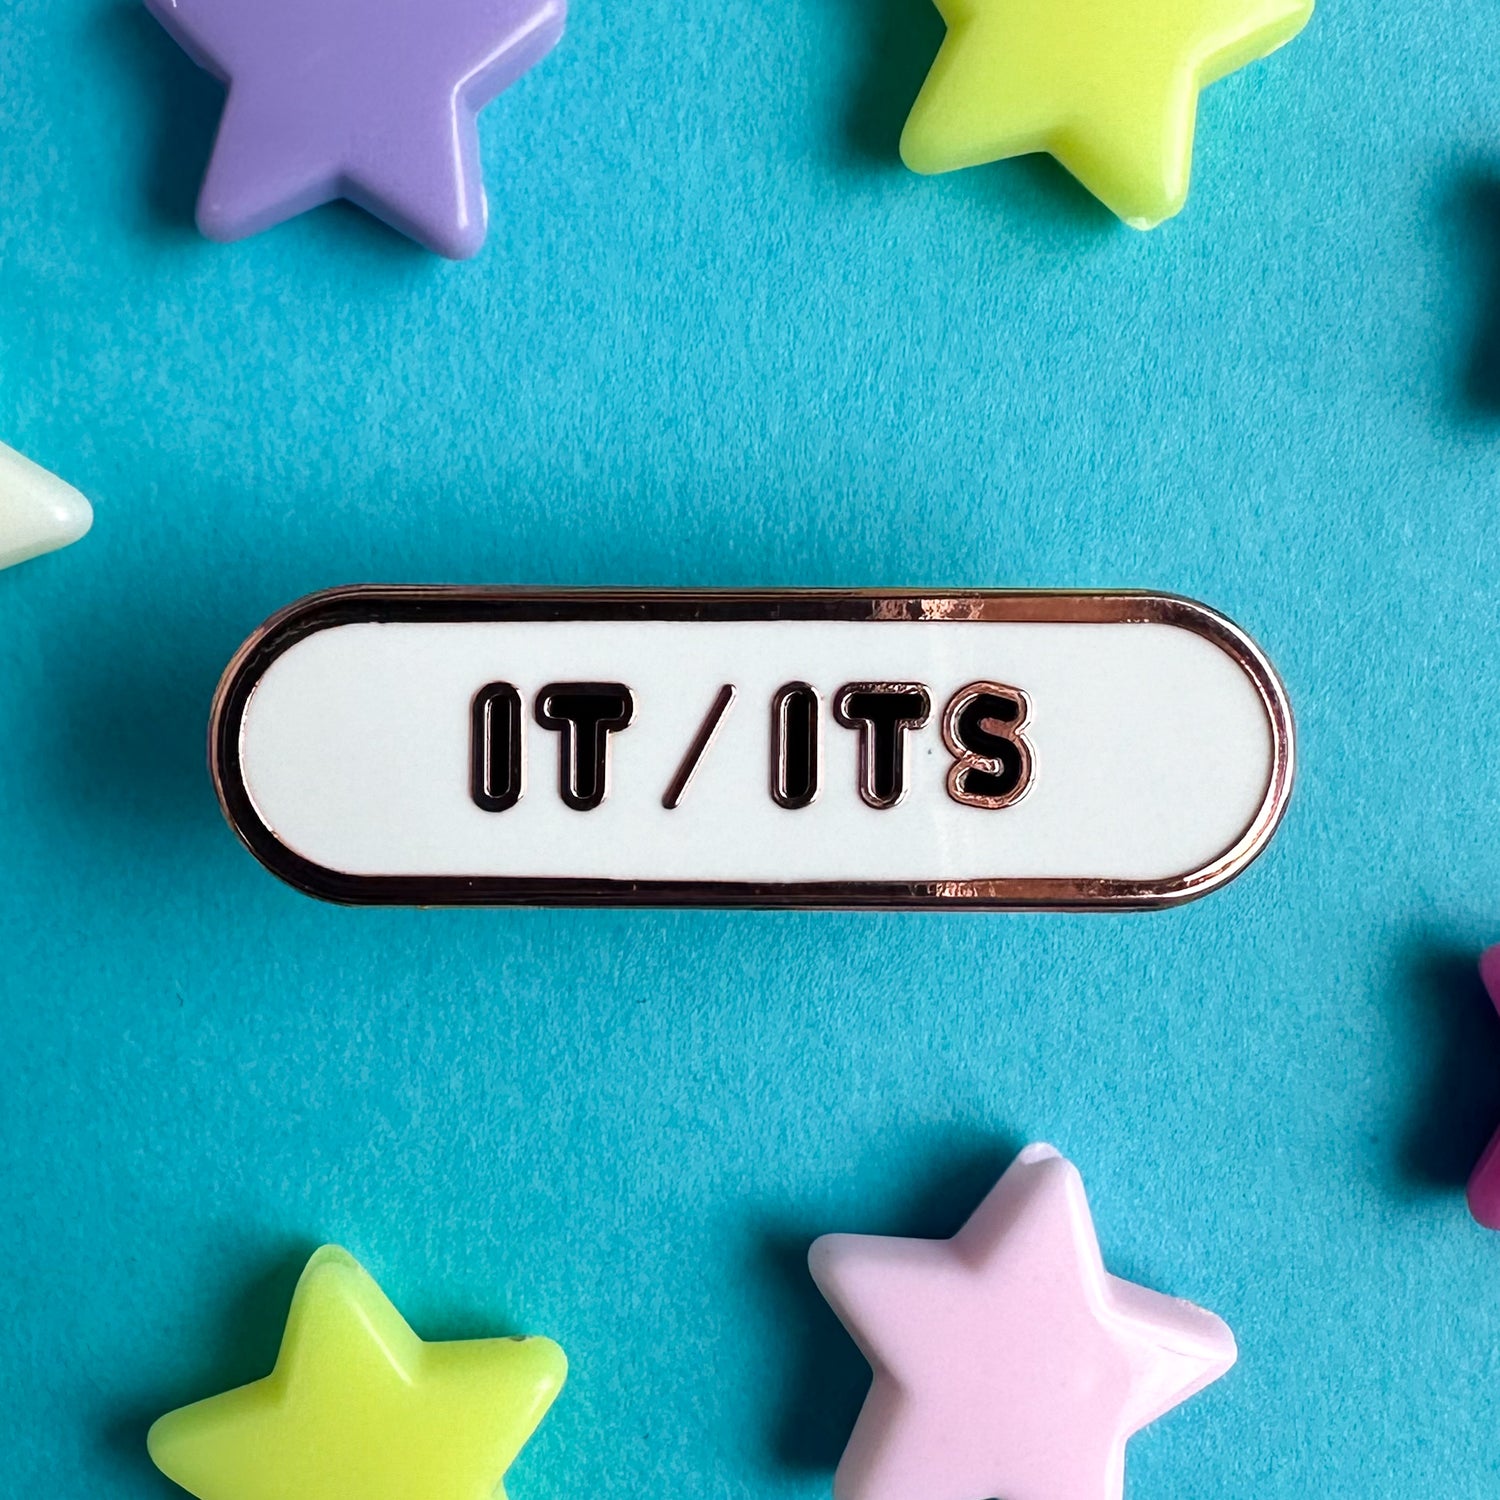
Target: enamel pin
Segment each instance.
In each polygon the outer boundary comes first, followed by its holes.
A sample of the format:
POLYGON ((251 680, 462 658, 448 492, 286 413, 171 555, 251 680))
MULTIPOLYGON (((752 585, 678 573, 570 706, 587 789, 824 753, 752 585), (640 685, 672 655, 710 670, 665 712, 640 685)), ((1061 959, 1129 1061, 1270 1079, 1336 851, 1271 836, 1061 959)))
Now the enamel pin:
POLYGON ((1285 809, 1293 778, 1294 726, 1283 686, 1259 648, 1225 617, 1186 599, 1143 593, 999 592, 666 592, 354 587, 309 597, 270 620, 236 654, 217 692, 209 740, 214 781, 228 821, 263 865, 304 892, 348 904, 1041 908, 1161 907, 1204 895, 1241 872, 1266 846, 1285 809))

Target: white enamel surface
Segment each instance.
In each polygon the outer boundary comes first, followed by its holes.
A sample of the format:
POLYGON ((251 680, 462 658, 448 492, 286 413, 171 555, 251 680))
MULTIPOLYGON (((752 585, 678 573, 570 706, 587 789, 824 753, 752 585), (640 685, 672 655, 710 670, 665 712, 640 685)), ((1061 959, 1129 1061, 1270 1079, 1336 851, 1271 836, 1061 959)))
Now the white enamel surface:
POLYGON ((1033 878, 1171 879, 1197 870, 1234 846, 1262 806, 1272 770, 1272 733, 1261 695, 1237 661, 1213 643, 1185 629, 1159 624, 854 622, 356 624, 321 630, 294 645, 272 663, 247 706, 240 737, 243 780, 261 818, 291 850, 344 874, 556 877, 773 882, 1033 878), (967 682, 989 679, 1020 687, 1030 696, 1034 781, 1026 798, 1003 811, 960 806, 945 794, 949 758, 937 723, 948 697, 967 682), (530 707, 540 686, 564 680, 622 680, 635 692, 635 722, 611 738, 611 792, 601 808, 573 811, 558 798, 558 737, 534 724, 530 707), (934 706, 928 726, 909 737, 907 799, 889 811, 868 808, 856 794, 857 735, 833 722, 829 701, 843 683, 860 680, 926 683, 934 706), (497 679, 516 685, 525 705, 526 788, 519 805, 498 814, 481 811, 469 798, 469 710, 475 692, 497 679), (770 701, 779 685, 802 678, 822 693, 822 795, 810 808, 779 809, 768 795, 770 701), (721 684, 734 683, 739 694, 678 809, 664 810, 660 799, 721 684))
POLYGON ((85 535, 93 523, 92 509, 84 497, 63 480, 0 443, 0 570, 69 545, 85 535))

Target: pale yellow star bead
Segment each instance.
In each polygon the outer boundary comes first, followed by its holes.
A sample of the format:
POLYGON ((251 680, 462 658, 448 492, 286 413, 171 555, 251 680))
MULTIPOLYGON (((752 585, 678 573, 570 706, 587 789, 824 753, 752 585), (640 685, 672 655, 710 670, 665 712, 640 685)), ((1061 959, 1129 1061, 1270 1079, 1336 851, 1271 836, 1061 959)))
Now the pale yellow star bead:
POLYGON ((906 124, 901 144, 902 159, 916 172, 937 173, 1033 152, 1048 152, 1126 223, 1143 230, 1179 212, 1188 190, 1198 92, 1206 85, 1281 46, 1307 24, 1313 0, 935 0, 949 31, 906 124))
POLYGON ((89 503, 77 490, 12 449, 0 444, 0 570, 72 544, 87 533, 94 517, 89 503))
POLYGON ((172 1412, 157 1420, 147 1436, 150 1455, 162 1472, 201 1500, 504 1500, 501 1478, 552 1403, 566 1375, 562 1349, 544 1337, 427 1343, 417 1337, 376 1284, 347 1252, 329 1245, 314 1253, 296 1288, 275 1369, 264 1379, 172 1412))

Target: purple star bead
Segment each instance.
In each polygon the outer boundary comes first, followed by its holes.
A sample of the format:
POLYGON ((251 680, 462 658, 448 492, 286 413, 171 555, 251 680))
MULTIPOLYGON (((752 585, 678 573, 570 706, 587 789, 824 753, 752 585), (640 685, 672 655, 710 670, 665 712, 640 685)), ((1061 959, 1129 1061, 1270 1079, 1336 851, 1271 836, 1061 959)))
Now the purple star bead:
POLYGON ((145 0, 149 9, 196 62, 228 85, 228 96, 197 210, 198 225, 208 237, 228 241, 251 235, 338 197, 345 197, 440 254, 457 259, 474 255, 484 242, 488 217, 475 124, 477 112, 544 56, 562 35, 566 0, 145 0))

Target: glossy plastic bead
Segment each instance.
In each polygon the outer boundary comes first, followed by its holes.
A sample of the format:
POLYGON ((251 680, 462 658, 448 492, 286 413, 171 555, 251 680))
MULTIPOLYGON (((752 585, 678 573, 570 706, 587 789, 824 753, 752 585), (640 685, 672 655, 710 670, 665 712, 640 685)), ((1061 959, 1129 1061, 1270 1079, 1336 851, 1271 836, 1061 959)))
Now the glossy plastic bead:
POLYGON ((1049 152, 1129 226, 1149 228, 1180 211, 1187 194, 1198 93, 1207 84, 1263 56, 1292 38, 1308 22, 1313 0, 1069 0, 1063 4, 1039 4, 1034 0, 936 0, 949 32, 908 120, 901 143, 902 158, 916 172, 937 173, 1034 152, 1049 152))
POLYGON ((150 1456, 165 1474, 201 1500, 503 1500, 502 1477, 551 1404, 566 1377, 566 1360, 557 1345, 540 1337, 428 1343, 420 1339, 350 1254, 330 1245, 313 1254, 296 1288, 276 1366, 268 1377, 160 1417, 148 1434, 150 1456))
POLYGON ((939 1241, 838 1234, 816 1240, 809 1255, 813 1277, 874 1368, 874 1381, 835 1477, 835 1500, 1120 1500, 1126 1438, 1223 1374, 1236 1360, 1236 1343, 1224 1322, 1202 1309, 1111 1276, 1104 1269, 1078 1171, 1048 1145, 1025 1149, 955 1237, 939 1241))
MULTIPOLYGON (((1467 1192, 1467 1199, 1473 1217, 1486 1228, 1500 1230, 1500 1130, 1497 1130, 1470 1177, 1467 1192)), ((1480 961, 1480 974, 1492 1003, 1500 1010, 1500 945, 1486 950, 1480 961)))
POLYGON ((12 449, 0 444, 0 570, 67 546, 83 537, 92 526, 93 514, 89 503, 77 490, 12 449))
POLYGON ((238 240, 336 198, 345 197, 438 253, 455 259, 474 255, 486 238, 487 204, 479 157, 476 113, 549 52, 563 33, 566 0, 146 0, 150 10, 195 61, 231 86, 197 211, 199 228, 214 240, 238 240))

